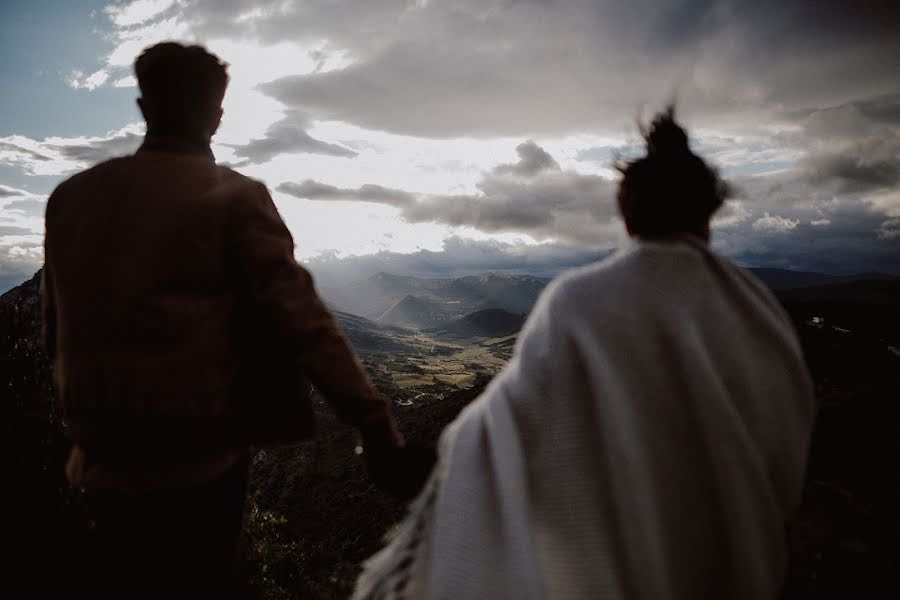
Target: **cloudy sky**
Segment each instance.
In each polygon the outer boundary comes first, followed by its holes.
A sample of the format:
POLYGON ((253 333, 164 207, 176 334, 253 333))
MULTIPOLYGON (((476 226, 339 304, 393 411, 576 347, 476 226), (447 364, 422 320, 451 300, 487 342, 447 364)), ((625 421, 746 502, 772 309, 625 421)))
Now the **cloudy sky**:
POLYGON ((715 220, 714 247, 740 264, 840 273, 875 271, 900 273, 900 44, 897 2, 881 1, 591 0, 136 0, 132 2, 35 0, 2 3, 0 129, 0 292, 30 276, 41 265, 42 217, 47 194, 66 176, 106 158, 134 151, 143 135, 131 65, 141 49, 164 38, 202 42, 231 65, 224 121, 212 147, 219 161, 266 183, 295 237, 298 257, 327 285, 380 270, 435 276, 501 269, 544 275, 603 256, 622 242, 624 233, 615 212, 616 160, 635 155, 641 141, 635 124, 675 98, 695 150, 719 168, 737 191, 715 220))

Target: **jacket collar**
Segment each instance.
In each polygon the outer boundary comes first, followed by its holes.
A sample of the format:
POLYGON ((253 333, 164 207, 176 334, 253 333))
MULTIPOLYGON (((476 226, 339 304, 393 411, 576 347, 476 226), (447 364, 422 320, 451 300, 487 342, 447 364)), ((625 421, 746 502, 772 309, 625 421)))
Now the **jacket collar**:
POLYGON ((193 155, 208 158, 211 162, 215 162, 215 158, 208 143, 181 137, 157 135, 151 135, 146 135, 142 144, 137 152, 150 151, 168 153, 193 155))

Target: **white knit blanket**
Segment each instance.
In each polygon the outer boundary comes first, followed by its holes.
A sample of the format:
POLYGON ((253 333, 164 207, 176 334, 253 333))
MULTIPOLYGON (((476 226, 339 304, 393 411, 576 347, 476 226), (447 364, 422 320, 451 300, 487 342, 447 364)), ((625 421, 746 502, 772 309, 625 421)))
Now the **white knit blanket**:
POLYGON ((786 571, 785 521, 799 502, 814 411, 812 387, 791 324, 774 297, 750 275, 709 251, 701 239, 685 236, 663 242, 635 242, 607 261, 566 273, 547 287, 526 323, 511 362, 443 434, 435 473, 386 548, 367 562, 357 585, 356 598, 507 598, 750 599, 777 598, 786 571))

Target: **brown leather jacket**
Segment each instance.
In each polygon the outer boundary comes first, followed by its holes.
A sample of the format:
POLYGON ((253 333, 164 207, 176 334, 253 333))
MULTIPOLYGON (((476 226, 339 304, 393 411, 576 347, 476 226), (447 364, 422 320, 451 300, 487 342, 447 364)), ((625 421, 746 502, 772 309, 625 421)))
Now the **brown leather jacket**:
POLYGON ((295 262, 293 241, 263 184, 215 164, 208 147, 149 137, 135 155, 104 162, 63 182, 50 196, 46 214, 44 301, 45 341, 54 366, 56 389, 71 440, 106 457, 167 454, 177 463, 188 453, 200 454, 243 445, 256 436, 266 439, 266 431, 247 431, 254 406, 271 406, 272 394, 295 395, 296 438, 310 432, 311 418, 304 374, 324 393, 344 421, 360 427, 367 436, 393 442, 399 439, 387 403, 374 390, 334 320, 318 296, 309 273, 295 262), (297 374, 288 390, 276 381, 278 368, 297 374))

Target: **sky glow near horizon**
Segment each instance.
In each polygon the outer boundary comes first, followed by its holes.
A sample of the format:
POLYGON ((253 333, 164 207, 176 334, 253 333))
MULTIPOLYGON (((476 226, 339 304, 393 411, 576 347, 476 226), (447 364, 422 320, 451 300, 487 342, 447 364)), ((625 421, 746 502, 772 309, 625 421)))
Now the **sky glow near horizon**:
POLYGON ((0 292, 27 278, 42 264, 43 205, 55 185, 78 170, 136 149, 143 133, 131 64, 144 47, 168 39, 202 43, 231 65, 224 120, 212 146, 218 160, 267 184, 297 243, 297 256, 327 285, 385 270, 429 277, 500 269, 547 275, 605 254, 625 239, 614 202, 617 179, 612 162, 640 151, 636 117, 648 118, 674 97, 695 150, 719 168, 737 192, 714 220, 713 247, 741 264, 840 273, 875 271, 900 273, 900 38, 893 30, 900 14, 892 2, 862 1, 852 9, 842 3, 756 2, 683 0, 674 2, 456 0, 337 2, 158 0, 66 2, 41 1, 3 8, 3 51, 9 59, 0 71, 9 90, 0 117, 0 292))

